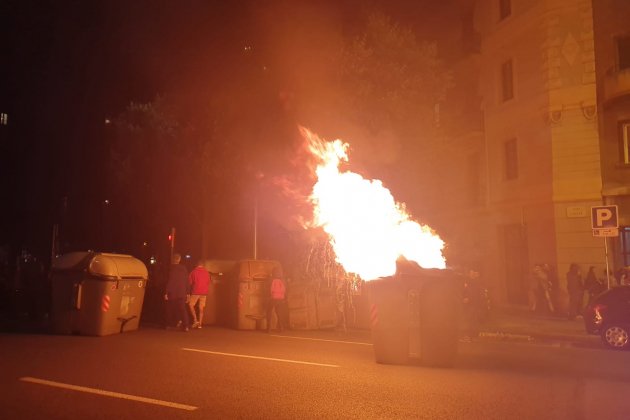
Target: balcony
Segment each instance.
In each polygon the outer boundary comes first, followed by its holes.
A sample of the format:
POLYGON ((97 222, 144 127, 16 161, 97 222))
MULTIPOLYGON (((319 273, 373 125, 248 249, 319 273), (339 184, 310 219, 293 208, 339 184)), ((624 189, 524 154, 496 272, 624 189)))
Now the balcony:
POLYGON ((630 95, 630 67, 622 70, 610 69, 606 74, 604 78, 604 101, 608 102, 621 97, 630 95))

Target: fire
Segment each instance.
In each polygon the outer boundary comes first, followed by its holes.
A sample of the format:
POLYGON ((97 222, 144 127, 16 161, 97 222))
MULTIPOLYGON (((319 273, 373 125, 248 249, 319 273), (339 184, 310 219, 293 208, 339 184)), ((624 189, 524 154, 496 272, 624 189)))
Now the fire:
POLYGON ((347 152, 349 145, 338 139, 328 143, 307 129, 300 127, 301 132, 307 143, 309 151, 318 160, 316 170, 317 180, 310 197, 314 210, 312 226, 321 227, 328 235, 338 261, 348 273, 355 273, 365 280, 371 280, 381 277, 393 275, 396 270, 396 260, 401 257, 414 261, 424 268, 445 268, 446 263, 442 253, 445 243, 431 228, 411 220, 411 216, 406 212, 404 204, 396 202, 390 191, 378 180, 369 180, 356 173, 349 171, 340 171, 339 167, 342 162, 348 162, 347 152))

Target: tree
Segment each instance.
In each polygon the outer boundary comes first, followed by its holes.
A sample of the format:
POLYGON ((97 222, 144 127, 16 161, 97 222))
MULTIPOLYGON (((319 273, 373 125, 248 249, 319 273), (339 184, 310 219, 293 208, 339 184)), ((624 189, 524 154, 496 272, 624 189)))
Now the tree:
POLYGON ((348 117, 360 129, 351 130, 358 139, 351 138, 351 145, 356 153, 353 157, 359 165, 370 169, 368 176, 383 179, 398 200, 406 202, 413 212, 423 208, 423 202, 437 194, 436 187, 430 180, 438 173, 440 150, 439 108, 452 85, 451 73, 440 60, 436 43, 418 40, 410 28, 401 27, 383 14, 375 13, 368 17, 362 33, 346 42, 342 55, 339 78, 338 103, 342 110, 340 114, 348 117))
POLYGON ((418 134, 420 130, 431 130, 435 106, 443 101, 446 93, 451 84, 451 73, 445 70, 438 57, 436 44, 424 41, 419 43, 411 29, 399 26, 388 17, 378 13, 369 16, 363 33, 349 42, 344 49, 341 71, 341 91, 354 119, 364 124, 373 132, 392 131, 399 133, 405 130, 418 134))
POLYGON ((201 165, 204 148, 204 140, 196 134, 194 129, 177 115, 177 111, 164 97, 158 97, 149 103, 132 103, 114 120, 115 132, 111 139, 110 150, 110 191, 116 196, 113 200, 118 210, 117 224, 125 236, 123 241, 138 244, 147 240, 158 243, 171 226, 184 227, 201 221, 200 208, 189 204, 200 191, 201 165))

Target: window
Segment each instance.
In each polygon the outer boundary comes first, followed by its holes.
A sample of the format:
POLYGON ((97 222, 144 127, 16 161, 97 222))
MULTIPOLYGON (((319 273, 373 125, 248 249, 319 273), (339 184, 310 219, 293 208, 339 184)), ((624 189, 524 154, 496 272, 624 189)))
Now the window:
POLYGON ((517 139, 511 139, 504 143, 505 180, 512 180, 518 178, 518 162, 517 143, 517 139))
POLYGON ((513 65, 511 59, 504 62, 501 67, 501 89, 501 97, 503 102, 510 100, 514 97, 513 74, 513 65))
POLYGON ((626 36, 624 37, 620 37, 616 39, 617 49, 618 66, 618 70, 623 70, 630 69, 630 36, 626 36))
POLYGON ((619 231, 620 235, 621 245, 621 255, 623 266, 630 266, 630 227, 620 227, 619 231))
POLYGON ((630 164, 630 121, 622 121, 620 124, 620 155, 621 159, 620 160, 622 164, 630 164))
POLYGON ((511 15, 511 0, 499 0, 499 14, 500 20, 504 20, 505 19, 511 15))
POLYGON ((7 125, 8 123, 8 114, 4 113, 0 113, 0 125, 7 125))

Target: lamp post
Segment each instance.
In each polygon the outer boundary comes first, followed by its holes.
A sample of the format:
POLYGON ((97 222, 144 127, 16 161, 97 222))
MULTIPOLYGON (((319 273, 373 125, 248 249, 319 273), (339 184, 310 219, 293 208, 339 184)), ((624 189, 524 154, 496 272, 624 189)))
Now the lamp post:
POLYGON ((172 261, 174 253, 175 245, 176 228, 172 227, 170 231, 170 233, 168 237, 169 241, 169 263, 172 261))
POLYGON ((254 196, 254 215, 253 226, 253 259, 257 261, 257 251, 258 229, 258 213, 259 197, 260 193, 261 183, 264 177, 263 173, 259 171, 255 176, 255 180, 254 189, 255 187, 254 196))
POLYGON ((109 199, 104 199, 101 203, 101 250, 105 252, 108 245, 105 237, 106 233, 106 227, 105 229, 107 208, 111 203, 109 199))
POLYGON ((254 206, 254 219, 253 240, 253 259, 256 260, 257 258, 257 240, 258 218, 258 196, 256 195, 254 206))

